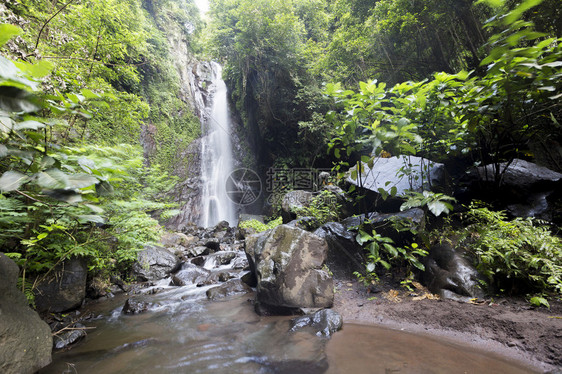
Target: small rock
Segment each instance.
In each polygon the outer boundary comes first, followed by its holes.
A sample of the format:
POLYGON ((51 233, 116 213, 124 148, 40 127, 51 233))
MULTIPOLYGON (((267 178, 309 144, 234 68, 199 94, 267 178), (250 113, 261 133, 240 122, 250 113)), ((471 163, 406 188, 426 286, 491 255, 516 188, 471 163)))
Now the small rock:
POLYGON ((53 340, 54 344, 54 348, 57 350, 61 350, 67 348, 83 339, 87 335, 85 330, 85 326, 78 323, 74 325, 73 330, 69 330, 62 333, 54 336, 53 340))
POLYGON ((219 286, 207 290, 206 294, 209 300, 216 300, 228 297, 234 295, 234 294, 250 292, 251 290, 249 286, 248 286, 239 279, 233 279, 219 286))
POLYGON ((302 329, 306 327, 310 327, 314 330, 316 335, 319 336, 329 337, 334 333, 341 329, 343 324, 343 319, 338 313, 330 309, 323 309, 313 314, 295 318, 291 322, 291 326, 290 331, 294 332, 302 329))
POLYGON ((122 311, 125 314, 139 314, 147 311, 153 304, 146 302, 137 300, 133 298, 128 298, 130 299, 127 299, 123 308, 122 311))

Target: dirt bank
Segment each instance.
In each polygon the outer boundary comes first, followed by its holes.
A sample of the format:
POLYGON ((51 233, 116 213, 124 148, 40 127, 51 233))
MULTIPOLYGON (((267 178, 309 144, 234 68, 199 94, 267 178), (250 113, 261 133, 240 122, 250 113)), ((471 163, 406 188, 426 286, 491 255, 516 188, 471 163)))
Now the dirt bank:
POLYGON ((551 301, 551 309, 531 307, 524 299, 510 298, 475 300, 470 303, 435 299, 420 286, 410 285, 413 291, 383 283, 370 292, 362 285, 355 280, 337 280, 334 309, 340 313, 346 322, 381 325, 417 333, 429 334, 453 341, 471 345, 478 348, 522 361, 540 372, 562 372, 562 301, 551 301))

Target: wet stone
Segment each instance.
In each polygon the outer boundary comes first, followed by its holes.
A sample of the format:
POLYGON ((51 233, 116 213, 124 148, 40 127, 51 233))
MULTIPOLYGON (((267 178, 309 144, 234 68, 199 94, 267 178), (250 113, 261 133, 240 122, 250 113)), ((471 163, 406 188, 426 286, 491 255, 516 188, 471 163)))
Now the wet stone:
POLYGON ((207 279, 210 273, 209 271, 198 266, 190 263, 185 263, 181 265, 180 271, 173 275, 171 285, 178 286, 185 286, 187 285, 204 283, 207 279))
POLYGON ((81 340, 86 337, 87 334, 85 330, 85 326, 81 324, 76 323, 72 329, 61 333, 62 334, 55 335, 53 339, 54 347, 56 350, 60 350, 68 348, 72 345, 76 344, 81 340))
POLYGON ((295 332, 307 328, 311 328, 317 336, 329 337, 334 333, 340 330, 343 324, 343 319, 338 313, 330 309, 323 309, 313 314, 295 318, 291 322, 291 326, 290 331, 295 332))
POLYGON ((147 311, 153 304, 151 303, 146 302, 134 299, 135 298, 131 298, 126 301, 122 311, 125 314, 139 314, 147 311))
POLYGON ((248 286, 239 279, 233 279, 219 286, 207 290, 206 294, 208 299, 212 300, 216 300, 225 298, 236 294, 250 292, 251 290, 249 286, 248 286))

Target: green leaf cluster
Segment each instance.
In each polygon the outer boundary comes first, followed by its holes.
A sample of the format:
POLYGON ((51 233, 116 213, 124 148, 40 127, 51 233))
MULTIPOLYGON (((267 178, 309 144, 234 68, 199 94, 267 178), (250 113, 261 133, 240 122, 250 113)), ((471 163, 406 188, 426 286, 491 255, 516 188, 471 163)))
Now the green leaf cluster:
POLYGON ((476 265, 478 270, 489 279, 491 285, 510 292, 553 290, 562 295, 562 240, 550 232, 549 228, 530 218, 526 219, 517 218, 513 220, 507 220, 505 212, 497 212, 473 203, 468 213, 472 225, 467 228, 468 232, 465 236, 476 259, 476 265))

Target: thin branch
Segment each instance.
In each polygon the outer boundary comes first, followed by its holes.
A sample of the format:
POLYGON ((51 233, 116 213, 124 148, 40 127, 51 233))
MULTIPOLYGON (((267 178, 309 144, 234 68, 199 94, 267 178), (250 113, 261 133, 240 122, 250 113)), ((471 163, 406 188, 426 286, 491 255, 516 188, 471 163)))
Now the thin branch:
POLYGON ((39 44, 41 35, 44 29, 50 22, 53 19, 61 12, 72 3, 76 0, 70 0, 69 2, 64 5, 54 14, 44 23, 38 35, 35 46, 35 50, 37 49, 39 44))

